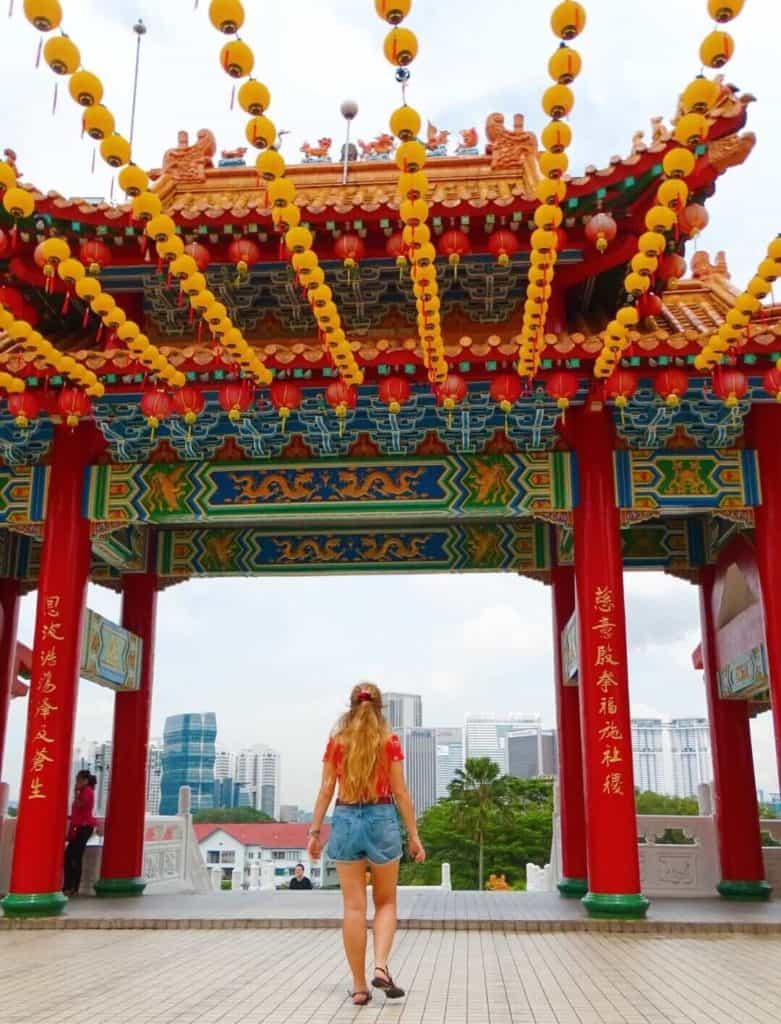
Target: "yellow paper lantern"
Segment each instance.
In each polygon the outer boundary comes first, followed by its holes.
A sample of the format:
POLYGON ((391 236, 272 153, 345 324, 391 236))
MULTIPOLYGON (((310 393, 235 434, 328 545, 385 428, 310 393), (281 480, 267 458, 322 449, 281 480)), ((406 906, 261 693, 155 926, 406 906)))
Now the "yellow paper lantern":
POLYGON ((19 187, 6 188, 3 197, 3 205, 6 211, 15 219, 24 219, 32 215, 34 211, 35 205, 32 195, 24 189, 19 187))
POLYGON ((289 229, 285 236, 285 244, 288 250, 294 254, 302 254, 311 249, 314 242, 312 232, 305 227, 297 226, 289 229))
POLYGON ((658 261, 656 257, 647 255, 639 252, 631 259, 631 264, 632 270, 636 273, 650 276, 654 274, 658 266, 658 261))
POLYGON ((224 34, 235 34, 243 26, 245 15, 241 0, 211 0, 209 11, 209 16, 214 27, 224 34))
POLYGON ((718 23, 726 23, 735 18, 741 11, 744 4, 744 0, 708 0, 708 11, 711 17, 718 23))
POLYGON ((551 78, 556 82, 563 85, 569 84, 575 79, 582 69, 582 60, 578 52, 562 43, 550 59, 548 68, 551 78))
POLYGON ((673 210, 665 206, 655 206, 650 209, 646 215, 645 220, 645 224, 648 230, 654 232, 663 233, 671 231, 675 225, 677 220, 676 215, 673 210))
POLYGON ((682 209, 686 203, 689 193, 688 186, 681 179, 669 179, 661 183, 657 191, 657 201, 661 204, 672 209, 682 209))
POLYGON ((623 306, 616 314, 616 321, 623 327, 628 328, 639 324, 639 314, 637 310, 634 306, 623 306))
POLYGON ((416 226, 426 221, 429 215, 429 206, 422 198, 415 201, 406 200, 400 204, 399 214, 401 221, 407 225, 416 226))
POLYGON ((700 58, 703 65, 717 69, 723 67, 730 59, 734 52, 734 41, 728 32, 714 31, 705 38, 700 48, 700 58))
POLYGON ((398 25, 409 14, 412 4, 412 0, 375 0, 375 8, 378 15, 384 20, 393 25, 398 25))
POLYGON ((220 53, 220 64, 230 77, 238 79, 248 76, 254 67, 254 55, 249 46, 239 39, 228 42, 224 45, 220 53))
POLYGON ((102 291, 92 299, 90 304, 93 312, 102 319, 117 305, 112 296, 102 291))
POLYGON ((683 146, 678 146, 668 151, 663 159, 663 168, 666 175, 671 178, 685 178, 689 176, 694 169, 696 163, 696 159, 693 153, 688 149, 683 146))
POLYGON ((24 0, 23 10, 26 18, 39 31, 46 33, 60 26, 62 19, 62 11, 59 0, 24 0))
POLYGON ((406 67, 414 60, 418 52, 418 43, 417 38, 411 30, 402 28, 394 28, 386 37, 383 48, 387 60, 395 66, 406 67))
POLYGON ((541 137, 541 141, 544 147, 554 153, 561 153, 571 145, 572 139, 572 131, 569 125, 561 121, 554 120, 544 128, 541 137))
POLYGON ((573 39, 583 30, 586 22, 586 13, 583 5, 573 0, 566 0, 566 2, 559 3, 552 13, 551 20, 551 26, 555 35, 566 41, 573 39))
POLYGON ((182 285, 182 292, 189 298, 194 296, 206 290, 207 281, 205 275, 197 271, 183 280, 182 285))
POLYGON ((653 231, 649 231, 642 234, 638 240, 638 249, 648 256, 659 257, 664 251, 666 247, 666 239, 664 235, 658 232, 653 231))
POLYGON ((176 228, 175 224, 170 216, 163 214, 159 214, 150 219, 146 227, 146 233, 157 242, 162 242, 167 238, 175 234, 176 228))
POLYGON ((78 69, 81 63, 81 59, 79 51, 75 44, 65 34, 49 38, 43 46, 43 57, 54 73, 60 75, 71 75, 78 69))
POLYGON ((422 169, 426 161, 427 153, 424 145, 416 140, 411 140, 402 143, 397 149, 395 156, 395 161, 398 168, 404 172, 414 173, 422 169))
POLYGON ((134 199, 132 206, 133 217, 137 220, 144 222, 150 222, 155 218, 161 215, 162 203, 157 194, 150 191, 144 191, 134 199))
POLYGON ((544 178, 539 181, 535 187, 535 193, 539 202, 549 204, 558 204, 562 202, 566 196, 566 186, 561 180, 544 178))
POLYGON ((417 138, 421 129, 421 118, 418 112, 409 106, 404 105, 393 112, 390 118, 390 127, 392 134, 399 138, 403 142, 407 142, 417 138))
POLYGON ((632 272, 625 277, 624 284, 625 290, 631 295, 638 297, 650 289, 650 279, 642 274, 632 272))
POLYGON ((131 148, 129 142, 121 135, 116 133, 103 139, 100 146, 100 152, 101 156, 108 165, 114 168, 121 167, 129 162, 131 153, 131 148))
POLYGON ((274 149, 267 149, 259 154, 256 160, 256 168, 259 174, 265 181, 270 182, 282 177, 285 173, 286 167, 284 159, 278 151, 274 149))
POLYGON ((101 286, 99 281, 94 277, 85 276, 77 281, 75 287, 75 291, 78 297, 84 301, 90 303, 101 293, 101 286))
POLYGON ((568 115, 574 106, 574 94, 568 86, 556 84, 545 90, 542 100, 542 108, 546 114, 554 120, 558 120, 568 115))
POLYGON ((681 97, 681 103, 684 113, 691 113, 706 114, 714 105, 718 99, 720 90, 718 83, 700 75, 687 85, 681 97))
POLYGON ((257 149, 265 149, 272 146, 276 138, 276 130, 275 126, 271 120, 263 115, 258 115, 249 120, 245 130, 245 134, 248 142, 257 149))
POLYGON ((127 166, 123 167, 118 176, 118 185, 126 195, 132 198, 139 196, 148 189, 149 182, 149 178, 147 174, 143 169, 130 162, 127 166))
POLYGON ((543 151, 539 157, 539 162, 540 168, 544 176, 553 179, 559 178, 568 171, 569 160, 566 154, 562 152, 543 151))
POLYGON ((261 116, 270 105, 271 100, 268 88, 256 79, 250 78, 240 86, 237 95, 238 103, 243 110, 253 116, 261 116))
POLYGON ((0 161, 0 189, 4 189, 15 186, 17 181, 17 174, 13 167, 6 161, 0 161))
POLYGON ((97 76, 85 70, 81 70, 74 73, 69 80, 69 91, 72 98, 81 106, 90 107, 100 102, 103 95, 103 85, 97 76))
POLYGON ((710 129, 710 122, 703 114, 695 113, 688 113, 679 118, 674 129, 674 137, 676 141, 685 146, 698 146, 707 139, 710 129))

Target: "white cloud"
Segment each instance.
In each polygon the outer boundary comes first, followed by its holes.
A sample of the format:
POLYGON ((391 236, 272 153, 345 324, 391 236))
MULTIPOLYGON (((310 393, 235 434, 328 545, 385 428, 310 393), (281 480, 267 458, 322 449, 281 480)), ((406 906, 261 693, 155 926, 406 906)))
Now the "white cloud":
POLYGON ((482 608, 477 616, 464 622, 462 628, 462 640, 464 650, 470 652, 508 653, 510 652, 543 654, 550 645, 550 630, 549 623, 541 622, 534 617, 525 617, 516 608, 505 605, 497 605, 482 608))

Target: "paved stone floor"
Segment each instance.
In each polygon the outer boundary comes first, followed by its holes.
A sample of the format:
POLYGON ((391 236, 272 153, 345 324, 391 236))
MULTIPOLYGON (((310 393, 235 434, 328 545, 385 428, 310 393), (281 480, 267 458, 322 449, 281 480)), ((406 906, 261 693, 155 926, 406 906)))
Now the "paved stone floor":
MULTIPOLYGON (((173 891, 150 891, 139 899, 100 899, 84 897, 70 901, 65 917, 44 922, 46 927, 111 927, 118 928, 167 927, 338 927, 341 916, 341 895, 337 892, 216 892, 203 895, 173 891)), ((399 916, 402 927, 416 928, 520 930, 524 931, 595 929, 578 900, 569 900, 551 893, 490 893, 403 889, 399 893, 399 916)), ((727 902, 716 898, 691 900, 677 899, 653 899, 647 921, 622 924, 623 929, 660 930, 743 930, 781 933, 781 899, 759 904, 727 902)), ((25 925, 0 919, 0 929, 25 925)), ((613 922, 602 922, 603 927, 615 930, 620 926, 613 922)))
POLYGON ((0 933, 0 1024, 264 1024, 323 1024, 352 1021, 409 1024, 735 1024, 776 1024, 781 1016, 781 939, 760 936, 678 937, 596 934, 522 934, 474 931, 410 930, 399 933, 392 962, 395 975, 410 993, 405 1000, 387 1003, 381 995, 366 1009, 354 1010, 345 997, 347 981, 338 932, 287 929, 278 931, 100 931, 17 931, 0 933))

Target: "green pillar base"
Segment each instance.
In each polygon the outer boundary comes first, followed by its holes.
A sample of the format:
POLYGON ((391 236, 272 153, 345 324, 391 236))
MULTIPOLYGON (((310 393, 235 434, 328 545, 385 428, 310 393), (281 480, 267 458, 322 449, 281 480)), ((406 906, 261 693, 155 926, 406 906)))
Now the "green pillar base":
POLYGON ((587 879, 563 877, 557 885, 558 891, 562 896, 570 898, 582 898, 587 894, 588 890, 587 879))
POLYGON ((588 892, 583 898, 582 902, 589 915, 594 918, 633 919, 644 918, 649 906, 649 902, 641 893, 629 894, 609 894, 588 892))
POLYGON ((146 883, 142 878, 135 878, 131 879, 99 879, 94 885, 96 896, 107 898, 114 897, 118 898, 127 897, 138 897, 142 895, 144 891, 146 883))
POLYGON ((3 899, 1 905, 5 916, 9 918, 29 918, 52 917, 60 915, 64 909, 68 901, 62 892, 44 894, 21 894, 11 893, 3 899))
POLYGON ((765 881, 738 881, 722 880, 716 888, 723 899, 739 901, 765 901, 769 899, 772 891, 771 886, 765 881))

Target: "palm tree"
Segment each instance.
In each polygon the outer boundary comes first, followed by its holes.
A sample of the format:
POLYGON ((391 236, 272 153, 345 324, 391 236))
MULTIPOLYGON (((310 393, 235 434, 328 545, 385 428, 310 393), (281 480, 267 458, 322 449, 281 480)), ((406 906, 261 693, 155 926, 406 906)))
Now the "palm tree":
POLYGON ((453 782, 449 786, 450 799, 456 804, 456 817, 462 827, 470 832, 474 841, 478 844, 478 889, 482 890, 484 878, 484 843, 486 827, 491 816, 499 808, 502 786, 498 767, 490 758, 472 758, 466 760, 464 769, 456 772, 453 782))

